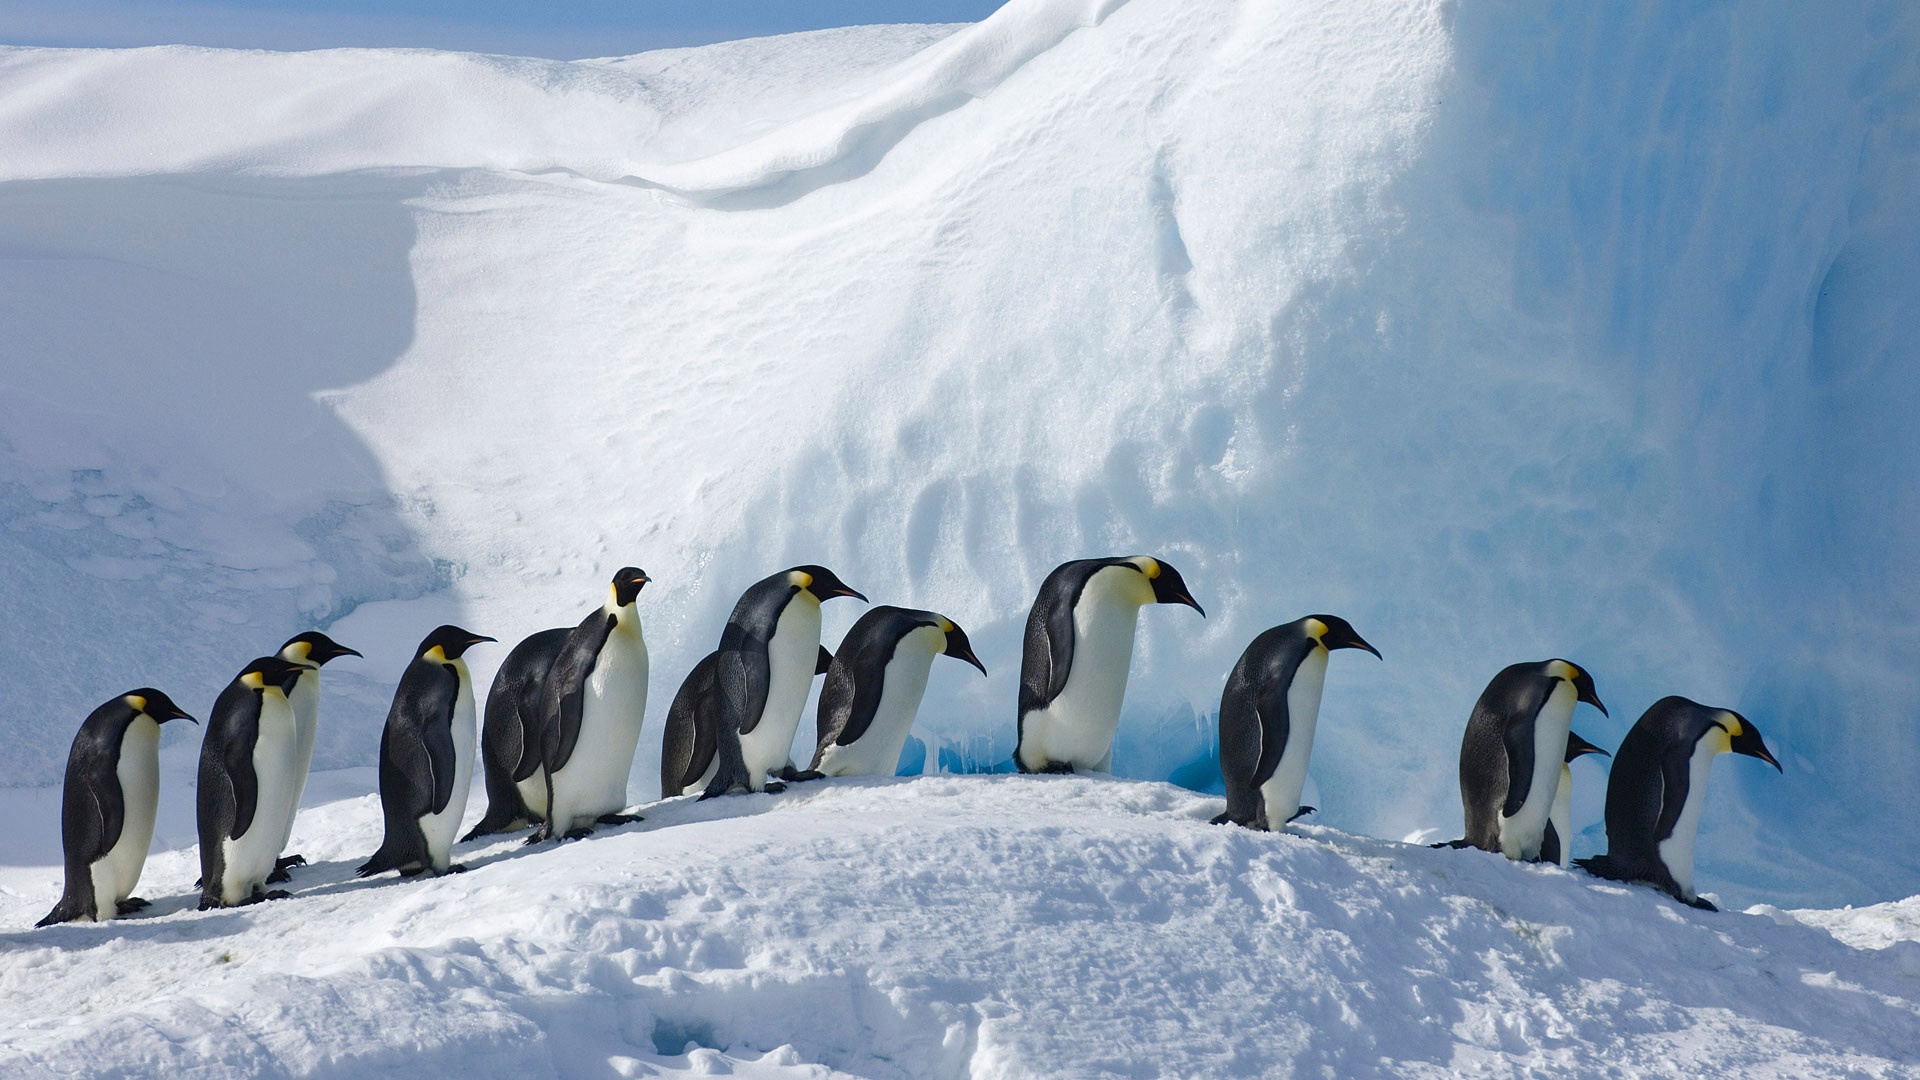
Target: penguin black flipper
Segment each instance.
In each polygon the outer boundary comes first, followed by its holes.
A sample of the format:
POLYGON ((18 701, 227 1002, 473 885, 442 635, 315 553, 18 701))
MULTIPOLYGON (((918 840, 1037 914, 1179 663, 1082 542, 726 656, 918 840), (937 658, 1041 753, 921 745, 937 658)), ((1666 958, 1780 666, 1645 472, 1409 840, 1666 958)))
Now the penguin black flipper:
POLYGON ((382 845, 368 861, 356 869, 357 876, 366 877, 388 870, 417 871, 428 863, 429 855, 419 819, 431 812, 443 811, 451 798, 455 766, 455 753, 450 730, 434 731, 441 726, 435 723, 422 730, 396 719, 408 716, 451 716, 459 690, 459 677, 450 665, 430 663, 432 670, 408 687, 411 671, 402 677, 402 689, 392 707, 381 746, 379 773, 384 829, 382 845))
POLYGON ((258 779, 253 766, 253 751, 258 735, 259 705, 257 695, 253 707, 244 713, 241 725, 229 732, 230 737, 221 748, 225 777, 232 793, 232 819, 227 828, 226 839, 239 840, 251 827, 258 805, 258 779))
POLYGON ((715 714, 717 710, 715 682, 717 652, 708 654, 697 663, 678 689, 669 710, 664 729, 661 762, 661 786, 663 798, 681 795, 704 774, 715 753, 715 714))
POLYGON ((1503 732, 1508 771, 1508 786, 1502 809, 1503 816, 1510 817, 1519 812, 1532 788, 1534 767, 1534 723, 1507 724, 1503 732))
POLYGON ((1687 795, 1691 782, 1691 753, 1670 751, 1663 756, 1661 764, 1660 805, 1652 836, 1655 846, 1672 836, 1687 801, 1687 795))
POLYGON ((570 761, 580 733, 584 705, 585 685, 595 669, 600 651, 618 622, 617 616, 597 609, 588 615, 570 634, 548 677, 541 710, 541 722, 544 739, 542 761, 549 775, 559 771, 570 761))
POLYGON ((542 743, 539 714, 542 693, 549 671, 573 628, 559 627, 538 632, 522 640, 509 654, 496 675, 488 696, 480 746, 481 763, 488 799, 488 809, 480 822, 462 838, 463 842, 509 830, 517 822, 533 822, 540 819, 527 806, 516 784, 529 778, 539 766, 542 743))
POLYGON ((756 728, 765 709, 771 675, 766 650, 741 648, 740 640, 746 633, 731 623, 716 653, 715 670, 715 687, 718 706, 715 727, 716 751, 719 763, 713 779, 701 796, 704 800, 751 786, 740 737, 756 728))
MULTIPOLYGON (((826 687, 823 683, 820 708, 816 713, 816 747, 823 746, 829 737, 828 727, 829 715, 825 705, 826 700, 826 687)), ((815 673, 816 677, 829 674, 832 666, 833 654, 823 644, 819 649, 815 673)))

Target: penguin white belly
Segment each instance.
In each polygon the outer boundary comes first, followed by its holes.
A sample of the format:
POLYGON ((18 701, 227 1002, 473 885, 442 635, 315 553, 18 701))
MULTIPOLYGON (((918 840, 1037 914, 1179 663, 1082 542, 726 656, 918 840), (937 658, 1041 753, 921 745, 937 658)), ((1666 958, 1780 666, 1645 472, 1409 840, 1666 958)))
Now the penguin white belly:
POLYGON ((1577 703, 1577 692, 1570 681, 1560 680, 1535 717, 1531 782, 1522 805, 1511 817, 1500 818, 1500 842, 1502 853, 1512 860, 1537 860, 1565 760, 1565 754, 1573 711, 1577 703))
POLYGON ((286 815, 280 851, 285 851, 309 774, 317 732, 320 671, 316 668, 302 672, 289 699, 294 718, 295 750, 291 812, 286 815))
POLYGON ((892 776, 898 771, 899 759, 924 695, 936 649, 944 646, 945 634, 937 627, 920 627, 901 638, 882 673, 881 695, 868 729, 851 746, 829 744, 823 753, 819 771, 831 776, 875 775, 892 776))
POLYGON ((157 747, 160 731, 159 723, 143 714, 130 723, 122 741, 116 774, 121 790, 123 807, 122 830, 113 847, 89 867, 94 888, 95 920, 103 920, 117 916, 117 904, 131 896, 141 874, 151 844, 157 807, 158 779, 157 747))
POLYGON ((516 786, 526 807, 534 814, 544 819, 548 815, 546 777, 544 768, 537 766, 528 778, 516 782, 516 786))
POLYGON ((1563 762, 1560 779, 1549 817, 1558 839, 1559 847, 1558 863, 1563 868, 1570 868, 1571 775, 1569 766, 1563 762))
POLYGON ((790 762, 792 744, 817 665, 821 625, 820 603, 808 593, 795 594, 783 610, 767 648, 770 669, 767 700, 756 728, 741 737, 741 750, 752 790, 762 790, 767 774, 790 762))
MULTIPOLYGON (((1689 781, 1685 801, 1670 836, 1658 843, 1659 856, 1677 885, 1684 899, 1691 901, 1696 898, 1692 878, 1694 846, 1699 822, 1705 800, 1707 783, 1714 757, 1722 751, 1711 735, 1697 742, 1689 763, 1689 781)), ((1723 730, 1718 736, 1724 743, 1727 738, 1723 730)))
POLYGON ((623 619, 604 643, 584 688, 580 727, 576 743, 567 764, 553 775, 554 827, 562 832, 581 825, 589 825, 601 815, 618 813, 627 806, 627 783, 643 719, 648 689, 649 660, 637 620, 623 619))
POLYGON ((255 812, 247 831, 237 839, 223 838, 222 903, 229 906, 240 903, 262 888, 273 869, 287 828, 285 819, 290 816, 297 748, 294 715, 288 699, 274 691, 262 694, 257 733, 251 761, 255 777, 255 812))
POLYGON ((429 813, 417 819, 426 843, 433 871, 444 872, 451 863, 450 852, 465 810, 471 782, 476 733, 475 708, 471 687, 471 679, 464 661, 456 659, 450 663, 456 670, 459 685, 451 721, 451 731, 455 757, 455 773, 451 795, 445 808, 439 813, 429 813))
POLYGON ((1068 764, 1078 771, 1107 771, 1130 667, 1139 608, 1152 600, 1151 588, 1142 574, 1127 568, 1106 568, 1090 577, 1074 610, 1075 638, 1071 668, 1062 691, 1045 709, 1029 714, 1026 721, 1045 760, 1068 764))
POLYGON ((1300 661, 1287 694, 1289 717, 1288 738, 1274 774, 1260 788, 1269 828, 1278 830, 1299 811, 1301 797, 1308 770, 1329 653, 1325 648, 1314 648, 1300 661))

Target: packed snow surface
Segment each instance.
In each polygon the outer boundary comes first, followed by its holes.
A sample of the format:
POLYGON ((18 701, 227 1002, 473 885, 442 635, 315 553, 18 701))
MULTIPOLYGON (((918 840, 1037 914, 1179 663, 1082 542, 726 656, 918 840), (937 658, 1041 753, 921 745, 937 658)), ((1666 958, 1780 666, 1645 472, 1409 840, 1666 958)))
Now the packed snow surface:
MULTIPOLYGON (((296 897, 243 909, 193 913, 195 861, 185 846, 153 857, 143 887, 153 913, 108 924, 24 930, 59 893, 50 866, 0 871, 0 989, 9 1007, 0 1071, 12 1075, 421 1075, 492 1077, 680 1075, 926 1077, 1385 1075, 1903 1076, 1920 1072, 1920 923, 1898 905, 1817 916, 1833 933, 1783 912, 1703 914, 1653 892, 1483 853, 1434 850, 1309 826, 1289 836, 1206 824, 1221 800, 1162 783, 1079 777, 944 776, 815 782, 780 795, 654 804, 642 822, 553 847, 498 837, 457 849, 469 872, 435 880, 353 879, 350 868, 379 842, 378 800, 364 794, 326 803, 300 817, 294 842, 314 863, 296 872, 296 897), (1871 948, 1835 938, 1872 935, 1871 948)), ((330 799, 371 779, 364 768, 315 780, 330 799)))
MULTIPOLYGON (((1257 631, 1314 611, 1344 615, 1387 656, 1331 662, 1308 795, 1331 827, 1381 837, 1459 835, 1453 759, 1474 696, 1507 663, 1565 655, 1593 672, 1612 719, 1582 709, 1575 730, 1610 748, 1648 703, 1675 692, 1751 716, 1787 766, 1784 777, 1737 759, 1716 766, 1700 842, 1700 877, 1742 904, 1870 903, 1911 895, 1920 867, 1910 814, 1920 792, 1920 182, 1920 7, 1897 0, 1840 5, 1447 3, 1442 0, 1017 0, 977 26, 860 28, 576 63, 418 51, 0 50, 0 728, 15 783, 54 783, 78 718, 109 696, 152 683, 199 711, 242 662, 315 625, 369 656, 332 666, 318 759, 327 768, 370 765, 391 684, 419 636, 445 619, 503 639, 579 620, 620 565, 641 565, 660 713, 744 586, 783 565, 820 561, 877 601, 939 610, 965 626, 992 678, 937 664, 918 730, 927 772, 1003 767, 1012 751, 1020 627, 1040 578, 1065 558, 1150 552, 1176 565, 1210 615, 1146 609, 1114 763, 1120 775, 1207 786, 1221 680, 1257 631)), ((1576 766, 1576 855, 1598 850, 1602 765, 1576 766)), ((652 791, 659 721, 649 720, 634 791, 652 791)), ((827 606, 829 645, 858 610, 827 606)), ((473 656, 483 681, 506 648, 473 656)))

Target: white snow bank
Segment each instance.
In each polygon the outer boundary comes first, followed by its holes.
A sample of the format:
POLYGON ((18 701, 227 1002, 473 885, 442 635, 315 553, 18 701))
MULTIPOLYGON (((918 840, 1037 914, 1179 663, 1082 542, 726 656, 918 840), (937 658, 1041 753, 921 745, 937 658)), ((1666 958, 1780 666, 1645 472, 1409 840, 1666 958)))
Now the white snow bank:
MULTIPOLYGON (((470 1076, 649 1075, 736 1070, 742 1075, 910 1077, 1339 1075, 1892 1075, 1920 1064, 1911 1034, 1920 1018, 1920 939, 1862 951, 1791 919, 1693 912, 1656 893, 1478 853, 1435 851, 1310 828, 1293 837, 1204 824, 1220 803, 1168 785, 1079 778, 929 777, 906 781, 828 781, 776 795, 654 805, 642 823, 562 846, 525 849, 515 837, 462 848, 469 873, 433 881, 351 880, 350 867, 378 843, 379 811, 372 796, 350 797, 302 814, 295 842, 316 864, 299 873, 296 899, 231 911, 192 913, 190 849, 157 854, 143 883, 153 917, 25 931, 58 892, 51 867, 0 871, 0 989, 10 1009, 0 1071, 59 1076, 194 1069, 197 1075, 416 1075, 422 1065, 470 1076)), ((315 781, 334 798, 371 778, 360 770, 315 781)), ((1862 925, 1877 912, 1828 913, 1837 925, 1862 925)))
MULTIPOLYGON (((879 601, 939 609, 965 625, 993 678, 936 670, 919 729, 933 768, 981 768, 1010 756, 1020 626, 1039 579, 1064 558, 1146 550, 1175 562, 1213 618, 1147 610, 1115 762, 1124 775, 1208 781, 1212 710, 1233 657, 1258 630, 1315 610, 1346 615, 1388 659, 1333 663, 1313 770, 1326 822, 1357 834, 1458 833, 1453 761, 1463 720, 1486 679, 1508 662, 1564 654, 1592 669, 1615 716, 1576 722, 1604 746, 1666 692, 1741 708, 1780 752, 1786 776, 1720 765, 1701 833, 1700 872, 1742 902, 1835 904, 1908 896, 1920 870, 1906 809, 1920 799, 1920 479, 1920 195, 1920 9, 1896 3, 1827 9, 1235 0, 1018 0, 978 27, 851 30, 571 65, 428 53, 6 50, 0 62, 0 348, 1 717, 16 775, 52 782, 77 719, 107 696, 147 682, 204 704, 238 665, 307 623, 396 652, 342 669, 321 752, 334 765, 370 762, 398 654, 444 617, 505 639, 575 621, 619 565, 644 565, 657 703, 713 641, 738 590, 778 566, 818 560, 879 601), (625 180, 680 176, 692 198, 625 180)), ((1600 765, 1576 771, 1577 853, 1598 849, 1600 765)), ((658 747, 651 722, 636 773, 649 790, 658 747)), ((829 643, 857 610, 828 606, 829 643)))

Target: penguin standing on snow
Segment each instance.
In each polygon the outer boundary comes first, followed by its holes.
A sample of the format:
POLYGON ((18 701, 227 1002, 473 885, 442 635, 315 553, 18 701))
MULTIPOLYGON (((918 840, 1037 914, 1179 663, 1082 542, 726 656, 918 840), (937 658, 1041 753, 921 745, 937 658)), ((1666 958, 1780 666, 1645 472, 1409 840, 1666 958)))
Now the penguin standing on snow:
POLYGON ((79 920, 102 921, 144 909, 149 902, 131 895, 141 875, 153 835, 159 782, 157 750, 161 724, 177 718, 197 723, 159 690, 144 687, 100 705, 83 722, 71 746, 62 799, 62 835, 65 858, 65 884, 60 901, 36 926, 79 920))
POLYGON ((1542 844, 1540 860, 1567 868, 1570 864, 1571 814, 1571 792, 1572 784, 1571 763, 1579 757, 1591 754, 1610 756, 1607 752, 1574 732, 1570 732, 1559 784, 1542 844))
POLYGON ((1154 603, 1184 604, 1205 615, 1172 565, 1150 557, 1084 559, 1061 564, 1044 579, 1026 626, 1018 706, 1018 742, 1014 761, 1021 773, 1086 771, 1109 772, 1114 738, 1130 665, 1139 608, 1154 603))
POLYGON ((1572 715, 1578 702, 1587 702, 1606 714, 1589 674, 1569 661, 1556 659, 1512 665, 1496 675, 1477 701, 1464 733, 1459 768, 1466 832, 1462 845, 1503 853, 1512 860, 1538 861, 1564 766, 1572 715))
POLYGON ((1227 809, 1213 823, 1231 822, 1263 831, 1278 828, 1313 809, 1299 804, 1308 768, 1328 657, 1331 650, 1353 648, 1381 655, 1342 618, 1316 614, 1263 632, 1247 647, 1230 674, 1222 697, 1219 723, 1221 767, 1227 794, 1227 809))
POLYGON ((714 675, 718 702, 716 730, 716 769, 701 798, 710 798, 743 788, 752 791, 781 791, 785 787, 765 780, 775 770, 784 780, 797 776, 789 752, 820 655, 821 601, 844 596, 867 599, 821 565, 802 565, 772 575, 751 586, 737 602, 716 651, 714 675))
POLYGON ((574 628, 561 627, 540 631, 525 638, 511 650, 495 676, 486 702, 480 753, 489 807, 480 822, 461 839, 466 842, 481 836, 516 831, 545 821, 547 804, 546 775, 540 764, 542 738, 539 720, 541 698, 546 679, 574 628))
POLYGON ((1676 695, 1657 702, 1642 715, 1620 745, 1609 778, 1605 811, 1608 853, 1578 861, 1578 865, 1596 875, 1608 879, 1651 884, 1697 909, 1716 910, 1713 904, 1696 896, 1693 877, 1693 850, 1713 758, 1729 752, 1757 758, 1784 772, 1752 722, 1731 710, 1712 708, 1676 695))
MULTIPOLYGON (((715 651, 708 654, 693 668, 676 693, 666 720, 661 759, 661 789, 663 798, 674 797, 710 782, 716 769, 719 702, 715 674, 719 653, 715 651)), ((822 645, 818 650, 814 675, 824 675, 830 668, 834 655, 822 645)))
POLYGON ((451 862, 451 849, 468 795, 475 747, 475 710, 470 672, 461 656, 474 644, 496 640, 445 624, 427 635, 400 679, 382 737, 378 778, 385 826, 383 842, 373 856, 355 871, 363 877, 394 869, 406 878, 425 872, 438 875, 465 869, 451 862))
POLYGON ((624 824, 640 818, 622 812, 627 804, 627 784, 648 695, 649 662, 636 601, 649 576, 636 567, 624 567, 613 576, 607 601, 572 630, 544 684, 541 701, 542 769, 547 779, 547 820, 529 842, 557 837, 579 838, 589 834, 595 824, 624 824))
POLYGON ((340 645, 322 632, 306 632, 293 637, 282 646, 277 655, 282 659, 300 666, 303 670, 289 696, 294 713, 296 742, 292 804, 284 823, 280 851, 273 874, 267 879, 269 883, 289 880, 288 869, 306 863, 304 856, 284 854, 309 774, 317 732, 321 669, 328 662, 343 656, 362 656, 356 650, 340 645))
POLYGON ((297 731, 293 707, 288 697, 307 668, 275 656, 255 659, 217 697, 198 761, 197 816, 201 870, 201 909, 236 906, 289 896, 285 891, 264 889, 282 847, 296 787, 297 731))
POLYGON ((817 748, 803 780, 820 776, 893 775, 925 690, 934 656, 944 654, 972 664, 985 676, 987 670, 975 655, 962 628, 938 613, 882 605, 865 612, 849 631, 832 662, 820 697, 817 715, 817 748))

